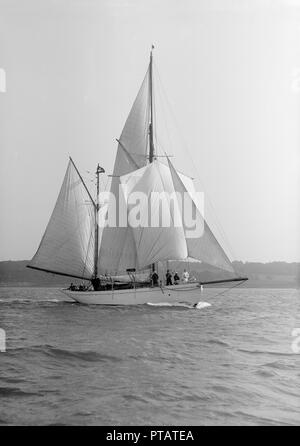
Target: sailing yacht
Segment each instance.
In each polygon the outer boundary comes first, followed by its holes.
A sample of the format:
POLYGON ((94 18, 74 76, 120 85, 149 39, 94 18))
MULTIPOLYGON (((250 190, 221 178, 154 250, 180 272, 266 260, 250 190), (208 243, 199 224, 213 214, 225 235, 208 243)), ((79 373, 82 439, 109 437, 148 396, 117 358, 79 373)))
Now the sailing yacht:
POLYGON ((204 285, 217 285, 224 282, 242 282, 248 279, 240 276, 235 272, 234 267, 205 220, 195 198, 195 189, 192 179, 176 170, 168 155, 162 163, 156 151, 154 139, 154 128, 155 122, 153 92, 153 46, 146 74, 119 138, 109 197, 105 203, 99 200, 99 177, 105 170, 98 165, 96 170, 97 186, 97 194, 94 200, 73 160, 70 158, 61 189, 51 217, 37 251, 28 266, 30 268, 89 281, 91 285, 84 290, 73 287, 62 291, 76 301, 83 304, 126 305, 187 302, 195 306, 200 300, 204 285), (201 234, 196 237, 192 234, 182 218, 179 225, 172 224, 168 226, 161 224, 154 225, 142 224, 137 225, 132 215, 132 204, 129 197, 138 192, 147 198, 139 207, 141 220, 148 219, 149 201, 152 205, 152 212, 157 216, 160 212, 173 223, 175 219, 175 208, 180 211, 180 207, 175 198, 181 194, 185 196, 198 221, 202 226, 201 234), (165 272, 166 265, 173 261, 182 262, 198 262, 210 265, 220 272, 220 277, 209 281, 189 281, 166 286, 161 276, 155 287, 149 278, 154 271, 165 272), (119 224, 123 217, 118 204, 121 200, 126 210, 126 224, 119 224), (114 212, 114 224, 107 224, 107 216, 114 212), (158 197, 163 193, 168 193, 162 207, 158 197))

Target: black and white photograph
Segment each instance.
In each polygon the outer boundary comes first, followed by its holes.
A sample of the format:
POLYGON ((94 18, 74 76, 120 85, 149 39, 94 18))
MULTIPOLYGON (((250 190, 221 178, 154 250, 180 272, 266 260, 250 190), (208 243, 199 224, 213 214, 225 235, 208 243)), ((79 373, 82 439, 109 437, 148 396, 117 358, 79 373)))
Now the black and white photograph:
POLYGON ((0 426, 103 426, 102 441, 138 444, 148 441, 199 441, 198 427, 213 426, 300 426, 300 0, 0 0, 0 426))

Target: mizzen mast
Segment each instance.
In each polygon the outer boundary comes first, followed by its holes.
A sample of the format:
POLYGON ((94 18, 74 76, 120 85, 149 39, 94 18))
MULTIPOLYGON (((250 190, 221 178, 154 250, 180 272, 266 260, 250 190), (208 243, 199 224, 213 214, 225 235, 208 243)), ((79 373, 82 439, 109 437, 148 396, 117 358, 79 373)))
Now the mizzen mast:
POLYGON ((95 241, 94 262, 94 267, 93 280, 97 279, 98 273, 98 267, 99 245, 99 207, 100 209, 99 200, 99 192, 100 188, 99 183, 99 178, 100 174, 105 172, 105 171, 98 163, 97 167, 96 174, 97 183, 96 181, 96 202, 95 223, 95 241))

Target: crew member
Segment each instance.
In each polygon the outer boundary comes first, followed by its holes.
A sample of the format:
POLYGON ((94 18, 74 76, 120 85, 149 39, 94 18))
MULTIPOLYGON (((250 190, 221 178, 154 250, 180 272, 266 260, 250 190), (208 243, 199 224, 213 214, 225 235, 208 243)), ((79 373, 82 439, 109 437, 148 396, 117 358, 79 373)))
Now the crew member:
POLYGON ((167 287, 168 285, 172 285, 172 276, 169 270, 167 270, 166 277, 166 283, 167 287))
POLYGON ((189 272, 184 269, 184 271, 182 277, 183 282, 185 282, 185 283, 189 281, 189 272))
POLYGON ((177 272, 175 272, 174 277, 174 284, 177 285, 179 284, 180 278, 177 272))
POLYGON ((152 284, 152 286, 158 286, 158 283, 159 277, 156 271, 154 270, 151 276, 152 284))

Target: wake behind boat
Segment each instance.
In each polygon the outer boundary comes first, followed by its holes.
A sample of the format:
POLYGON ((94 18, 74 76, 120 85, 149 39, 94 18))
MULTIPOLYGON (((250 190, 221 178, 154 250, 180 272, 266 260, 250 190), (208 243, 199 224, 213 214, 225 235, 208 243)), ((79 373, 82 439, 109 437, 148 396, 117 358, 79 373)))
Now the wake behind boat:
POLYGON ((156 121, 153 94, 153 51, 152 47, 148 69, 119 139, 109 195, 104 199, 99 189, 99 177, 105 170, 98 165, 96 172, 97 184, 97 194, 94 200, 71 157, 57 201, 39 248, 27 267, 39 270, 89 281, 91 285, 83 289, 70 288, 62 291, 76 301, 84 304, 129 305, 166 302, 188 302, 195 306, 199 301, 203 285, 227 282, 241 282, 248 279, 238 276, 231 262, 205 220, 192 179, 176 170, 167 155, 163 155, 167 162, 161 162, 155 148, 154 128, 156 121), (220 277, 210 281, 196 281, 165 285, 161 279, 171 261, 204 263, 212 266, 220 273, 220 277), (195 230, 191 230, 191 225, 186 220, 184 211, 188 207, 194 216, 195 230), (156 271, 160 271, 160 280, 154 280, 156 271))

